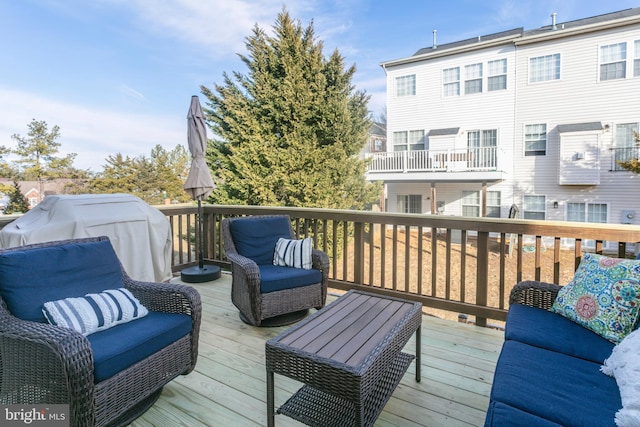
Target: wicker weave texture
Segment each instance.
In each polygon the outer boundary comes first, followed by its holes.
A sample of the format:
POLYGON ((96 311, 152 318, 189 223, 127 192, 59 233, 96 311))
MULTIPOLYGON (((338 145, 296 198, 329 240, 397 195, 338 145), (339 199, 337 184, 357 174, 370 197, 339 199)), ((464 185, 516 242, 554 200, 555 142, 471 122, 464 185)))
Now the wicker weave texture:
MULTIPOLYGON (((419 330, 422 321, 421 304, 387 297, 375 296, 357 291, 351 291, 294 327, 267 341, 265 348, 267 373, 274 372, 307 384, 278 411, 310 425, 358 425, 372 425, 414 357, 405 355, 401 351, 414 333, 419 330), (381 301, 392 300, 402 302, 402 308, 397 311, 399 318, 389 318, 390 330, 379 339, 372 335, 365 339, 376 344, 359 364, 351 364, 336 360, 286 343, 298 339, 293 337, 309 335, 308 329, 318 330, 325 337, 328 320, 342 316, 346 319, 351 319, 360 303, 354 304, 354 295, 368 295, 381 301)), ((335 354, 342 352, 340 346, 349 347, 352 343, 332 335, 326 337, 337 350, 335 354)), ((366 323, 360 323, 352 330, 356 337, 363 338, 364 333, 377 333, 368 329, 366 323)), ((336 323, 336 333, 344 323, 336 323)))
POLYGON ((313 268, 322 271, 322 282, 299 288, 288 289, 263 294, 260 290, 260 273, 257 264, 250 259, 238 254, 230 229, 232 221, 241 221, 245 218, 286 218, 289 225, 290 239, 296 239, 289 215, 258 215, 249 217, 226 218, 222 220, 221 225, 223 241, 226 257, 231 262, 232 280, 232 302, 249 322, 253 325, 260 326, 263 320, 276 316, 311 308, 321 309, 325 304, 328 283, 329 261, 327 254, 315 248, 312 253, 313 268))
MULTIPOLYGON (((187 374, 195 367, 198 351, 198 340, 201 317, 201 303, 199 294, 194 288, 178 284, 138 282, 133 280, 122 270, 123 283, 149 310, 188 314, 192 319, 192 330, 190 334, 134 365, 99 383, 94 383, 93 356, 89 342, 84 336, 72 330, 41 323, 24 321, 13 316, 7 309, 4 301, 0 301, 0 404, 70 404, 70 422, 72 426, 91 426, 126 425, 147 409, 155 400, 163 385, 180 374, 187 374)), ((108 240, 105 236, 34 244, 15 248, 1 249, 0 253, 95 241, 108 240)))
POLYGON ((548 311, 551 308, 561 287, 560 285, 537 281, 522 281, 514 286, 510 294, 510 305, 515 304, 521 304, 543 309, 548 311))

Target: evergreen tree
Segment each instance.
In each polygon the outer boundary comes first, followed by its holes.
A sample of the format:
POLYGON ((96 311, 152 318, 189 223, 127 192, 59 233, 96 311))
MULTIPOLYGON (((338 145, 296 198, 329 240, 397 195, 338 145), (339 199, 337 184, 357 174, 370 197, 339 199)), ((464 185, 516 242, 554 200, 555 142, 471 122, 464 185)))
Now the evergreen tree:
POLYGON ((190 164, 190 156, 185 148, 179 144, 174 150, 168 151, 158 145, 151 152, 150 157, 144 156, 134 157, 124 156, 120 153, 108 157, 102 171, 93 179, 89 181, 87 191, 91 193, 123 193, 132 194, 151 204, 162 204, 165 194, 170 199, 185 202, 190 200, 188 194, 184 191, 183 187, 190 164))
POLYGON ((367 111, 368 95, 355 89, 351 82, 356 66, 345 69, 344 59, 336 49, 327 60, 323 55, 321 42, 316 41, 312 23, 304 30, 284 9, 277 17, 272 38, 256 25, 246 43, 249 54, 240 57, 249 70, 247 76, 234 71, 232 78, 225 72, 223 85, 215 85, 214 91, 202 86, 202 92, 208 99, 208 119, 213 132, 222 139, 209 142, 208 158, 217 186, 211 197, 217 203, 349 209, 362 209, 378 198, 380 186, 365 182, 365 162, 357 156, 366 142, 370 122, 367 111))
POLYGON ((18 175, 18 171, 8 163, 5 157, 11 153, 11 149, 5 146, 0 146, 0 177, 5 178, 10 178, 14 177, 18 175))
POLYGON ((75 177, 77 175, 83 175, 83 171, 79 171, 73 168, 73 164, 76 154, 72 153, 62 157, 57 156, 61 144, 58 140, 60 136, 60 130, 57 125, 52 127, 51 131, 48 130, 48 124, 44 121, 38 121, 34 119, 28 126, 29 131, 26 138, 16 133, 11 137, 17 142, 17 146, 12 152, 19 157, 16 163, 22 167, 21 172, 24 180, 37 180, 39 181, 47 179, 75 177))
POLYGON ((9 195, 9 202, 6 207, 4 211, 5 214, 20 213, 26 213, 29 209, 29 205, 28 201, 21 191, 18 182, 14 180, 13 185, 13 189, 9 195))

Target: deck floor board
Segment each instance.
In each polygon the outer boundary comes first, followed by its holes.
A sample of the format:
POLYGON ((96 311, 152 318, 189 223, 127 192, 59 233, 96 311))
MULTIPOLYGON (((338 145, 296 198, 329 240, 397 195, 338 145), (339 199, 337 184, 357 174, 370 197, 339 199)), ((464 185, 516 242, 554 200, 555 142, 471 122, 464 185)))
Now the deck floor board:
MULTIPOLYGON (((165 386, 159 400, 152 408, 131 424, 135 427, 166 426, 266 426, 266 374, 264 364, 264 347, 266 341, 288 327, 256 328, 242 323, 230 299, 231 277, 224 273, 218 281, 191 285, 202 295, 203 309, 198 363, 191 375, 179 377, 165 386)), ((439 426, 483 426, 493 373, 503 340, 503 332, 440 319, 425 315, 422 322, 422 382, 415 383, 415 367, 413 362, 375 424, 376 427, 439 426)), ((276 374, 275 381, 275 407, 284 403, 302 384, 276 374)), ((276 415, 276 426, 302 426, 302 424, 283 415, 276 415)), ((412 338, 404 351, 410 353, 414 352, 416 338, 412 338)), ((337 295, 330 292, 328 301, 335 299, 337 295)))

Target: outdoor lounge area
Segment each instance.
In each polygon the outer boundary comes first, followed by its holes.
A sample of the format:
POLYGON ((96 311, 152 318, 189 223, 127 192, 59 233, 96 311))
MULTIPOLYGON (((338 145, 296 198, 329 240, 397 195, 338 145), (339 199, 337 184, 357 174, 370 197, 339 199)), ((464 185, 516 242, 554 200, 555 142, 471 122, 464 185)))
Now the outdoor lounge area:
MULTIPOLYGON (((132 426, 187 425, 194 426, 228 425, 233 426, 263 426, 267 424, 265 357, 265 342, 289 327, 261 328, 247 325, 240 319, 238 311, 230 302, 231 276, 225 273, 215 282, 192 284, 202 296, 202 319, 200 333, 198 362, 194 371, 187 376, 180 376, 165 386, 156 404, 134 422, 132 426)), ((422 329, 422 382, 416 383, 413 377, 415 372, 412 364, 374 426, 406 426, 413 425, 452 426, 483 426, 493 373, 503 339, 503 331, 443 320, 430 316, 423 316, 422 329)), ((279 375, 276 380, 275 405, 281 405, 302 384, 279 375)), ((276 415, 276 426, 299 426, 304 425, 283 415, 276 415)), ((411 338, 405 351, 414 352, 415 340, 411 338)), ((330 289, 327 303, 336 299, 337 292, 330 289)))
MULTIPOLYGON (((414 355, 419 347, 418 367, 411 363, 375 422, 375 426, 483 426, 495 397, 492 393, 499 371, 498 361, 505 342, 504 324, 510 304, 511 291, 516 283, 527 279, 567 285, 587 252, 634 259, 635 243, 640 241, 640 226, 558 223, 541 221, 477 219, 343 211, 208 205, 203 208, 204 238, 194 238, 195 210, 193 206, 178 206, 159 209, 169 218, 173 242, 171 282, 179 286, 181 269, 198 263, 196 246, 202 245, 207 263, 222 266, 224 274, 215 281, 189 284, 200 295, 201 307, 197 364, 188 375, 179 375, 164 386, 158 400, 131 425, 139 426, 182 425, 268 425, 270 410, 269 390, 273 390, 275 407, 283 405, 303 384, 270 370, 265 344, 292 326, 260 327, 248 324, 233 301, 231 266, 225 250, 222 224, 225 219, 253 215, 290 215, 293 231, 298 238, 312 237, 315 248, 326 251, 329 256, 327 305, 351 290, 407 300, 422 304, 422 315, 417 330, 421 343, 411 334, 403 351, 414 355), (275 373, 275 389, 269 382, 269 372, 275 373)), ((302 425, 289 417, 275 414, 275 426, 302 425)), ((540 299, 539 293, 535 293, 532 300, 540 299)))

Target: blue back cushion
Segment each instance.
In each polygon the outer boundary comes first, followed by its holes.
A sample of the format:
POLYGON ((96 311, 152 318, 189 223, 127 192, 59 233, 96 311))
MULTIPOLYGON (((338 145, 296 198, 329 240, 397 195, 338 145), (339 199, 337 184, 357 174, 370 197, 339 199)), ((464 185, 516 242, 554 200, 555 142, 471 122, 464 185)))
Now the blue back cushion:
POLYGON ((0 293, 10 312, 20 319, 44 323, 46 320, 41 312, 45 302, 71 297, 83 296, 89 293, 97 293, 105 290, 123 287, 121 267, 112 245, 109 241, 75 243, 34 249, 13 251, 0 254, 0 293))
POLYGON ((281 238, 291 238, 289 217, 249 217, 234 220, 230 222, 230 231, 238 254, 253 260, 257 265, 272 264, 276 242, 281 238))
POLYGON ((519 341, 531 345, 591 361, 601 364, 612 352, 614 344, 580 325, 558 314, 545 310, 520 304, 512 304, 507 317, 505 339, 519 341))

